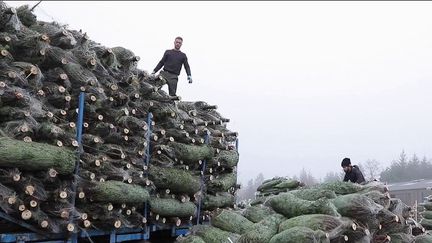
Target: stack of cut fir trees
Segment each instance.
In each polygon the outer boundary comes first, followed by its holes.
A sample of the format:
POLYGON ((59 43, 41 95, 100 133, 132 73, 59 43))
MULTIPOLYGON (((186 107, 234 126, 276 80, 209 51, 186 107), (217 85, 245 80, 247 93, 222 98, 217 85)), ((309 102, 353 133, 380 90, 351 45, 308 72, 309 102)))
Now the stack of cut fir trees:
POLYGON ((390 242, 403 243, 432 243, 432 237, 421 224, 412 219, 412 210, 399 199, 390 198, 387 187, 380 182, 371 182, 365 185, 356 184, 348 182, 337 182, 325 183, 309 187, 303 187, 299 181, 283 178, 274 178, 264 182, 258 189, 258 196, 247 205, 235 210, 221 209, 214 211, 210 224, 193 226, 189 235, 176 239, 182 243, 207 243, 220 242, 227 243, 231 242, 244 243, 317 243, 324 242, 341 243, 345 242, 374 243, 390 242))
MULTIPOLYGON (((57 23, 38 21, 28 5, 14 9, 0 1, 0 210, 41 230, 48 232, 75 232, 81 229, 112 229, 124 227, 143 227, 149 223, 177 225, 194 220, 199 214, 202 221, 213 209, 234 206, 234 192, 238 189, 236 182, 236 168, 239 156, 233 145, 236 141, 237 133, 229 131, 226 125, 229 121, 216 111, 217 107, 202 101, 196 102, 180 101, 180 97, 171 97, 160 89, 167 82, 161 78, 151 78, 148 73, 137 68, 138 56, 124 47, 106 47, 89 39, 86 33, 69 29, 57 23), (76 140, 79 96, 81 92, 85 95, 82 145, 76 140), (202 203, 201 213, 196 212, 202 203), (145 216, 145 204, 149 210, 145 216)), ((9 222, 0 220, 0 232, 11 230, 9 222)))
POLYGON ((424 211, 420 213, 420 214, 422 218, 420 221, 420 222, 424 228, 428 230, 432 230, 432 195, 431 195, 425 198, 426 202, 420 204, 424 209, 424 211))

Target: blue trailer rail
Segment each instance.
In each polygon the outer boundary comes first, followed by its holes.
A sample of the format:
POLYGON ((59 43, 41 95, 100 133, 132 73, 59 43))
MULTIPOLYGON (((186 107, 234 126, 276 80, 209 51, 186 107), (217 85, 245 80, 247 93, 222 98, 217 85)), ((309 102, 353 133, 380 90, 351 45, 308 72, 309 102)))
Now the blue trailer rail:
MULTIPOLYGON (((22 243, 29 242, 52 243, 77 243, 81 239, 96 237, 102 237, 109 238, 109 243, 113 243, 137 240, 149 240, 152 232, 165 231, 169 231, 171 237, 175 237, 187 234, 190 227, 194 225, 190 222, 179 226, 164 224, 150 224, 142 228, 123 228, 112 230, 99 230, 95 229, 81 230, 75 233, 50 234, 40 230, 20 219, 16 219, 0 210, 0 218, 12 223, 26 230, 25 232, 9 233, 0 233, 0 243, 8 243, 13 242, 22 243)), ((76 140, 78 143, 77 160, 74 173, 77 175, 79 171, 79 158, 83 150, 82 143, 82 134, 84 115, 84 103, 85 95, 82 91, 79 96, 76 140)), ((208 224, 209 222, 202 219, 200 214, 202 203, 201 197, 197 201, 197 207, 196 224, 208 224)), ((148 129, 147 139, 149 140, 152 128, 152 113, 148 113, 147 121, 148 129)), ((144 166, 148 167, 150 159, 150 143, 146 149, 144 160, 144 166)), ((204 173, 206 166, 206 161, 203 161, 201 169, 201 195, 204 187, 204 173)), ((144 216, 148 219, 148 203, 146 202, 144 206, 144 216)), ((74 179, 72 191, 76 192, 76 182, 74 179)), ((205 135, 205 143, 209 143, 209 135, 205 135)), ((75 206, 75 195, 70 202, 75 206)), ((238 152, 238 138, 235 144, 236 149, 238 152)), ((144 171, 147 172, 146 168, 144 171)))
POLYGON ((74 243, 79 242, 79 239, 83 239, 102 236, 109 239, 109 243, 113 243, 137 240, 149 240, 150 238, 151 232, 166 230, 170 231, 170 236, 174 237, 187 234, 192 224, 188 224, 181 226, 166 226, 152 225, 148 226, 143 229, 126 228, 109 231, 99 230, 88 230, 73 234, 42 234, 31 232, 0 234, 0 242, 5 243, 16 242, 20 243, 37 241, 43 243, 74 243))

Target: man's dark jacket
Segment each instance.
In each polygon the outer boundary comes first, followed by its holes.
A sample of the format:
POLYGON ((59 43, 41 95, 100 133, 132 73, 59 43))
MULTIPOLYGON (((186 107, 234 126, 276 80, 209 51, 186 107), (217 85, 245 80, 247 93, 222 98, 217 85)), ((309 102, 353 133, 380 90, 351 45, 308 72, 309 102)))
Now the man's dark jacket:
POLYGON ((351 169, 351 171, 347 172, 346 173, 343 181, 348 182, 346 181, 350 181, 354 183, 360 183, 365 182, 364 176, 360 170, 357 165, 353 165, 351 169))
POLYGON ((178 50, 171 49, 173 50, 166 50, 162 58, 155 68, 154 71, 155 72, 159 71, 162 67, 163 66, 164 67, 164 71, 166 71, 173 74, 180 75, 180 70, 181 72, 182 65, 184 65, 187 75, 190 76, 191 74, 190 68, 186 54, 178 50))

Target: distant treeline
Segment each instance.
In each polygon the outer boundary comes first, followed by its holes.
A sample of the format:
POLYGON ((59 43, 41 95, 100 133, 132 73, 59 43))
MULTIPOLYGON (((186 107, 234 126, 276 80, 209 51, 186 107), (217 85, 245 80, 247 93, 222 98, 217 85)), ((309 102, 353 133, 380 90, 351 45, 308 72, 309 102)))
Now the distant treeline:
POLYGON ((383 170, 380 174, 380 180, 391 183, 396 182, 400 182, 418 179, 432 179, 432 164, 429 158, 424 157, 420 159, 414 154, 409 160, 407 156, 403 151, 398 160, 393 161, 391 165, 383 170))

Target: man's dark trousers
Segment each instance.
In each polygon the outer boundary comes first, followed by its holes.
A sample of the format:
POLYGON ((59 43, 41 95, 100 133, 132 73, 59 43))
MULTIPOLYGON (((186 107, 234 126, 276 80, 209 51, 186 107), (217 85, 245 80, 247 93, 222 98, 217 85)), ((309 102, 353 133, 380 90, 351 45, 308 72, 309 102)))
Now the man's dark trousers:
POLYGON ((163 78, 167 80, 168 88, 170 97, 171 96, 176 96, 177 85, 178 81, 178 75, 176 74, 171 73, 164 70, 160 72, 160 74, 163 78))

